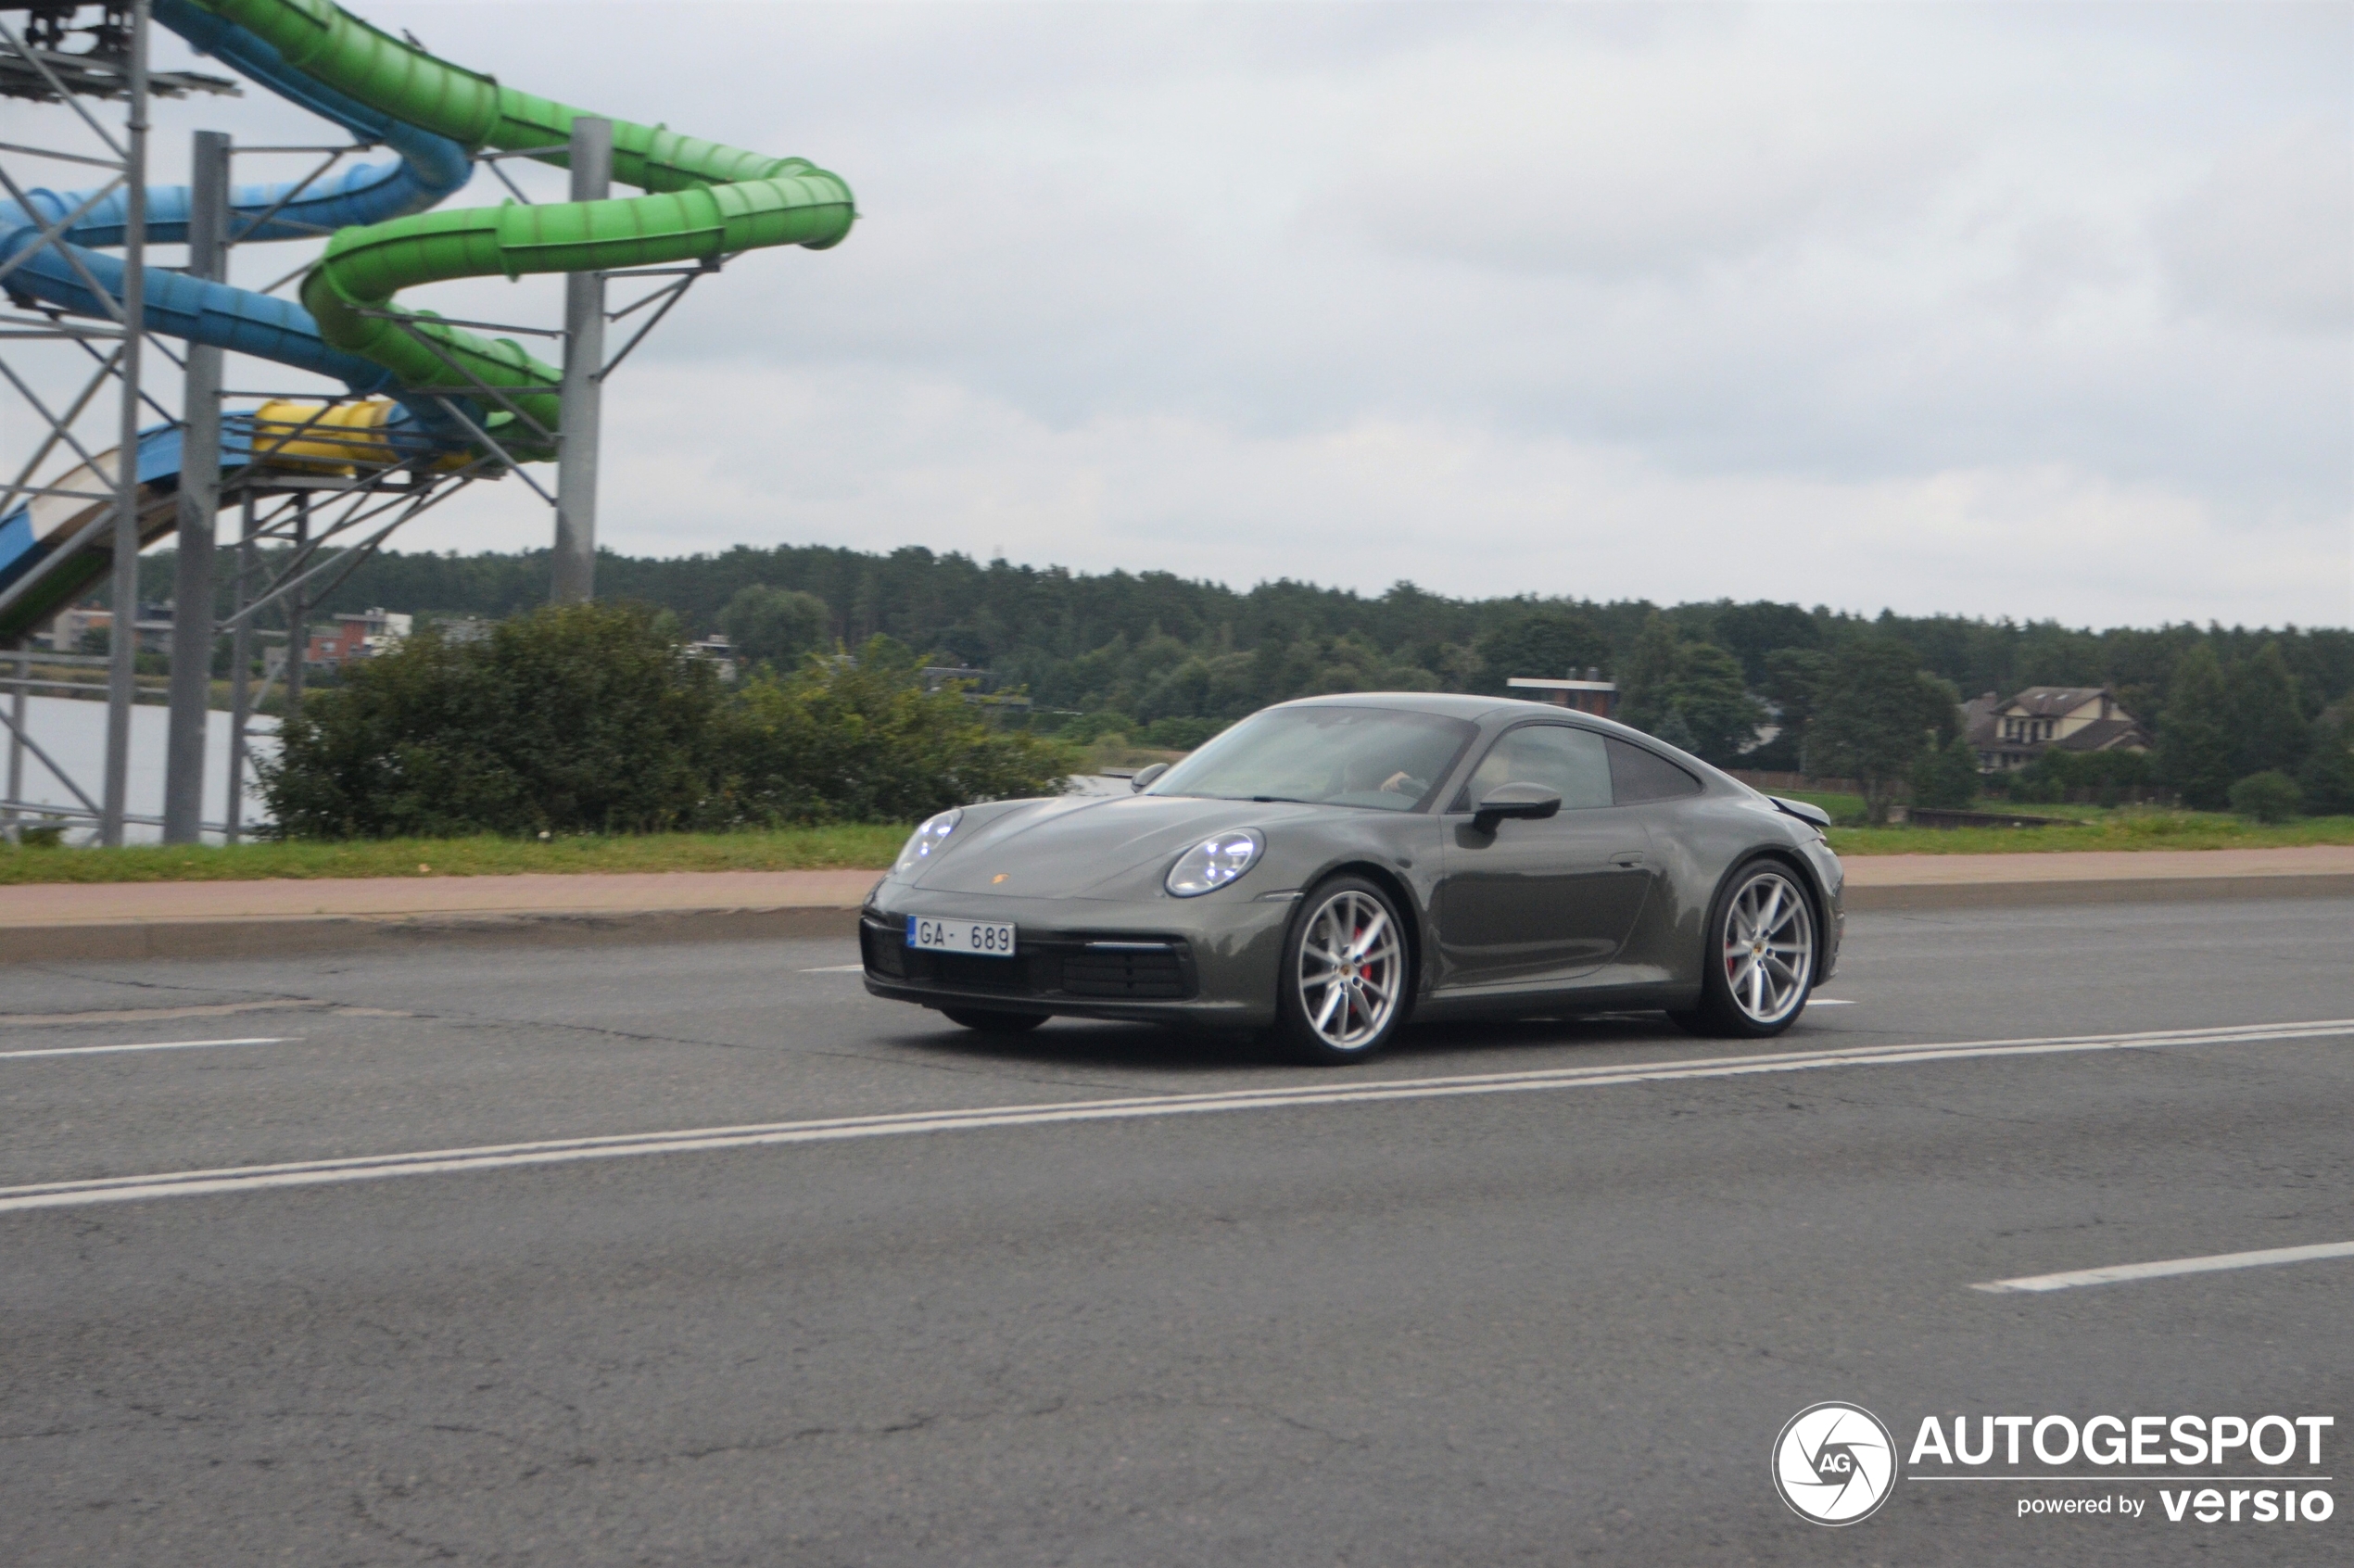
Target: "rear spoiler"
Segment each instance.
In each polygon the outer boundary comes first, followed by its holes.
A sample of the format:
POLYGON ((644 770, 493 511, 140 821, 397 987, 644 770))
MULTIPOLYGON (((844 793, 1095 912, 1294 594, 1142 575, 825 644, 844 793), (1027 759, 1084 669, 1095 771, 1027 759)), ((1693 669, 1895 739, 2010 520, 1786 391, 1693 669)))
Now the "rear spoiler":
POLYGON ((1827 831, 1833 824, 1830 815, 1821 808, 1806 803, 1767 794, 1766 798, 1782 813, 1806 822, 1820 830, 1827 831))

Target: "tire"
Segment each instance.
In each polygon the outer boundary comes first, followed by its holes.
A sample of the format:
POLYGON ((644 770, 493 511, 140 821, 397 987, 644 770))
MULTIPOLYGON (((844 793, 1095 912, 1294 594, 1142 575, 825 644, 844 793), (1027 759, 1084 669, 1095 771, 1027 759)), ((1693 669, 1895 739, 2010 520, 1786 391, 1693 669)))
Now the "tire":
POLYGON ((1035 1029, 1046 1021, 1048 1015, 1041 1014, 1006 1012, 962 1007, 944 1007, 940 1010, 947 1019, 963 1027, 985 1033, 1009 1035, 1024 1033, 1035 1029))
POLYGON ((1809 999, 1819 953, 1816 907, 1800 874, 1779 861, 1760 858, 1742 865, 1726 880, 1712 904, 1704 931, 1702 994, 1695 1009, 1668 1012, 1671 1020, 1690 1033, 1710 1037, 1766 1038, 1781 1034, 1798 1018, 1809 999))
POLYGON ((1343 875, 1326 880, 1310 892, 1285 943, 1279 977, 1274 1043, 1291 1059, 1315 1065, 1337 1065, 1369 1060, 1389 1043, 1407 1015, 1411 998, 1411 946, 1393 896, 1373 881, 1343 875))

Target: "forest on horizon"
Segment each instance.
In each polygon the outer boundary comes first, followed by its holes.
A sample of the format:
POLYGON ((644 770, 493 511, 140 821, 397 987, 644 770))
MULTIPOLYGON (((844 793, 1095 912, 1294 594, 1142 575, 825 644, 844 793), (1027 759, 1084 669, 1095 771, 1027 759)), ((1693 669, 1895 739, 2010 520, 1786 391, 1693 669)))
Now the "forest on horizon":
MULTIPOLYGON (((2193 647, 2208 646, 2228 670, 2276 644, 2310 719, 2354 691, 2354 629, 2171 626, 2092 629, 2050 621, 1859 613, 1782 602, 1596 601, 1566 593, 1456 600, 1399 582, 1377 596, 1284 579, 1245 588, 1159 572, 1082 573, 904 548, 884 553, 826 546, 739 547, 721 553, 654 559, 601 552, 598 596, 670 611, 685 636, 701 637, 731 621, 747 653, 779 657, 888 636, 920 653, 990 671, 993 687, 1025 689, 1042 709, 1163 718, 1232 719, 1266 703, 1312 692, 1358 689, 1504 690, 1508 676, 1622 671, 1654 613, 1681 646, 1778 707, 1791 670, 1867 636, 1895 637, 1963 697, 2036 685, 2111 686, 2127 710, 2150 720, 2162 709, 2174 666, 2193 647), (763 626, 773 628, 774 647, 757 647, 763 626)), ((364 562, 310 617, 373 606, 428 616, 502 617, 546 601, 551 573, 547 550, 469 554, 385 551, 364 562)), ((173 559, 168 549, 142 558, 143 600, 169 598, 173 559)))

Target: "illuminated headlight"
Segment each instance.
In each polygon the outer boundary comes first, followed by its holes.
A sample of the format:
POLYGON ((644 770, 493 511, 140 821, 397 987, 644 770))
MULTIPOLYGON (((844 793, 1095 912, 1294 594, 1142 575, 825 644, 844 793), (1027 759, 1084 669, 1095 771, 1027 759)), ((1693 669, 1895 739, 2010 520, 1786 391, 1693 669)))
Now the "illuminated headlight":
POLYGON ((953 808, 928 819, 916 829, 905 845, 893 867, 893 877, 905 877, 922 866, 945 849, 948 841, 961 820, 962 808, 953 808))
POLYGON ((1165 877, 1166 891, 1178 897, 1198 896, 1243 877, 1259 857, 1264 845, 1256 831, 1240 830, 1218 835, 1192 847, 1177 859, 1165 877))

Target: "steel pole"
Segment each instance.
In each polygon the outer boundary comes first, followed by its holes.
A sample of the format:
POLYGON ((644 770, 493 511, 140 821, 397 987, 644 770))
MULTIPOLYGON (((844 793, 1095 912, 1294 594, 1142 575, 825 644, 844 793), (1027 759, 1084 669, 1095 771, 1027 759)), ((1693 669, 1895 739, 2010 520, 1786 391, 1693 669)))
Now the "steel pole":
MULTIPOLYGON (((213 585, 220 477, 220 419, 223 350, 192 342, 186 350, 181 475, 178 498, 177 547, 163 836, 167 843, 200 842, 215 617, 213 585)), ((218 132, 196 132, 194 140, 187 272, 191 277, 225 282, 230 137, 218 132)))
MULTIPOLYGON (((299 586, 286 593, 281 601, 287 630, 287 643, 284 671, 285 683, 281 725, 299 719, 304 698, 309 635, 309 603, 299 586)), ((297 556, 308 539, 310 530, 310 495, 307 490, 297 495, 294 537, 297 556)))
MULTIPOLYGON (((253 656, 251 619, 239 613, 234 621, 231 648, 231 736, 224 817, 227 841, 235 843, 241 838, 251 706, 250 664, 253 656)), ((249 482, 241 497, 241 525, 234 600, 236 611, 243 612, 251 597, 255 566, 256 504, 249 482)))
MULTIPOLYGON (((551 601, 558 603, 586 602, 593 598, 596 549, 596 495, 605 317, 603 275, 594 272, 575 272, 566 276, 560 449, 551 601)), ((612 121, 585 115, 573 120, 570 142, 570 199, 575 202, 601 201, 609 196, 612 171, 612 121)))
POLYGON ((141 350, 144 334, 144 262, 148 95, 147 86, 148 0, 133 0, 125 158, 125 206, 122 358, 117 371, 122 386, 117 464, 117 499, 112 548, 112 613, 109 648, 108 714, 100 828, 101 842, 109 847, 122 844, 127 800, 131 714, 135 686, 138 556, 140 548, 138 462, 141 350))
MULTIPOLYGON (((10 698, 12 721, 8 741, 6 774, 6 798, 11 802, 23 800, 24 741, 31 668, 29 653, 30 639, 20 638, 15 640, 15 683, 10 698)), ((5 813, 6 836, 9 842, 19 842, 19 813, 12 807, 5 813)))

